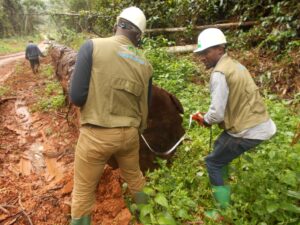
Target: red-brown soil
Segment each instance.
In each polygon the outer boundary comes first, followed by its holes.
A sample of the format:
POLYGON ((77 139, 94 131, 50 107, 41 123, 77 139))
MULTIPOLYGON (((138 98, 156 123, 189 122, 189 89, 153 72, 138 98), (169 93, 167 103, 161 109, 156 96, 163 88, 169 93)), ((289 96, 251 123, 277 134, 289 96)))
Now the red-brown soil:
MULTIPOLYGON (((69 224, 70 216, 71 193, 73 185, 72 180, 74 153, 78 132, 74 126, 69 125, 65 117, 67 113, 67 107, 51 112, 31 111, 39 96, 36 94, 45 89, 44 77, 39 74, 33 74, 30 69, 28 61, 22 60, 20 62, 2 66, 0 70, 0 87, 9 87, 9 91, 4 95, 0 97, 0 224, 6 225, 13 224, 30 224, 30 220, 35 225, 60 225, 69 224), (6 75, 7 79, 1 79, 6 75)), ((122 225, 129 224, 132 217, 124 201, 119 172, 107 166, 101 180, 97 194, 97 201, 94 209, 93 224, 112 225, 110 224, 122 225)), ((50 57, 41 59, 41 64, 50 64, 50 57)))

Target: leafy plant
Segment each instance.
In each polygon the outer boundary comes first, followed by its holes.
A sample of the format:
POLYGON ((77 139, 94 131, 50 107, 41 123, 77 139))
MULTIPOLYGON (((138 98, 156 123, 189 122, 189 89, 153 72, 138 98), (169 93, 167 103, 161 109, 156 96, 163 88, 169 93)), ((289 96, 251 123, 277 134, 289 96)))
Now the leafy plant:
POLYGON ((47 111, 56 110, 62 108, 65 104, 65 97, 60 83, 56 79, 53 75, 53 67, 49 64, 50 65, 46 64, 41 66, 41 72, 42 76, 46 77, 45 84, 44 82, 45 87, 43 91, 39 91, 38 95, 40 96, 39 100, 38 101, 32 108, 33 111, 47 111))
POLYGON ((63 95, 60 95, 56 96, 52 96, 48 98, 41 98, 35 106, 34 109, 39 110, 46 111, 55 110, 60 108, 64 106, 65 102, 65 96, 63 95))
POLYGON ((62 43, 75 49, 78 49, 85 40, 93 37, 92 35, 83 33, 78 33, 73 29, 69 29, 65 27, 62 27, 57 35, 58 37, 57 39, 61 41, 62 43))
POLYGON ((56 94, 55 93, 60 95, 61 94, 63 93, 61 86, 59 82, 52 82, 54 81, 47 83, 45 90, 45 94, 49 96, 52 94, 56 94))
POLYGON ((48 64, 42 64, 40 68, 41 68, 40 70, 42 75, 45 76, 45 77, 50 79, 54 74, 54 70, 52 66, 48 64))
POLYGON ((252 48, 258 46, 263 54, 271 50, 273 52, 279 54, 278 58, 286 53, 285 51, 289 49, 289 46, 297 45, 297 39, 299 39, 299 33, 300 23, 299 13, 300 5, 298 1, 294 0, 289 1, 285 0, 275 1, 264 1, 262 2, 258 1, 254 2, 250 0, 245 0, 237 2, 231 13, 232 13, 241 15, 240 19, 244 21, 247 20, 259 20, 260 24, 256 25, 247 32, 239 32, 239 35, 235 37, 238 39, 237 44, 237 48, 242 42, 244 47, 252 48))

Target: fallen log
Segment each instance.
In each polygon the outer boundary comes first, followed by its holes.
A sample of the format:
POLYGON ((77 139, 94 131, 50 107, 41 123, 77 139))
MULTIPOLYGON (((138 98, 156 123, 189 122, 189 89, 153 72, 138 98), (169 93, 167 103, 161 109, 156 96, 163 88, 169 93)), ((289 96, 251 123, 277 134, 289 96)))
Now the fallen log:
MULTIPOLYGON (((157 156, 167 159, 171 158, 174 152, 168 155, 164 155, 162 154, 173 147, 184 134, 184 130, 182 126, 182 118, 180 114, 183 114, 183 108, 180 102, 175 96, 160 88, 154 85, 152 87, 152 92, 151 107, 149 108, 148 123, 148 128, 144 131, 143 135, 148 143, 156 152, 152 152, 142 138, 140 138, 140 162, 141 170, 145 172, 149 169, 153 169, 157 166, 154 161, 157 156)), ((70 79, 75 66, 76 56, 76 52, 68 47, 60 45, 52 45, 50 48, 50 53, 55 69, 55 74, 60 81, 67 97, 68 93, 70 79)), ((78 129, 79 127, 79 109, 73 105, 68 100, 73 115, 75 115, 75 123, 78 129)), ((114 168, 118 167, 116 162, 113 158, 108 163, 114 168)))
POLYGON ((191 44, 193 45, 177 46, 167 47, 165 48, 166 52, 171 53, 186 53, 194 51, 197 47, 197 45, 195 44, 191 44))
POLYGON ((235 22, 227 23, 215 24, 207 25, 195 26, 191 28, 187 27, 183 27, 167 28, 160 28, 146 29, 145 32, 148 33, 168 32, 183 32, 189 30, 187 29, 199 30, 203 30, 209 28, 230 28, 245 27, 252 26, 259 23, 256 21, 249 21, 245 22, 235 22))

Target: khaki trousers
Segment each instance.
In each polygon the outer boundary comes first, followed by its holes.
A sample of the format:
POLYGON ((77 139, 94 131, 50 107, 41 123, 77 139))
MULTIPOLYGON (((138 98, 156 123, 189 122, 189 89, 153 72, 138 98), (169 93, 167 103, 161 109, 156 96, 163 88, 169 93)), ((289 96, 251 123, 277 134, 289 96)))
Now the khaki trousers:
POLYGON ((74 173, 74 186, 72 194, 72 204, 71 213, 73 219, 79 218, 86 215, 90 215, 95 201, 95 192, 106 163, 113 154, 118 163, 122 177, 128 184, 129 189, 133 195, 134 194, 142 190, 145 184, 145 180, 139 166, 139 137, 137 128, 130 127, 114 128, 103 128, 86 125, 81 128, 79 137, 75 152, 74 173))

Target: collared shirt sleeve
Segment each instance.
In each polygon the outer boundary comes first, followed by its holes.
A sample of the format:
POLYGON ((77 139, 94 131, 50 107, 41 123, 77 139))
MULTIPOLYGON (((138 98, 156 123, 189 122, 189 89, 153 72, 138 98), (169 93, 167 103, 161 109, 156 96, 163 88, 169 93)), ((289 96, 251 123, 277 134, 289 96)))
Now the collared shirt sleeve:
POLYGON ((91 40, 87 40, 81 47, 77 55, 77 57, 74 71, 72 75, 72 79, 71 79, 69 95, 71 102, 75 105, 80 107, 84 105, 87 99, 89 88, 91 73, 92 65, 93 43, 91 40))
POLYGON ((224 119, 225 110, 227 103, 228 99, 229 89, 224 74, 220 72, 213 72, 210 79, 210 83, 211 103, 208 111, 204 116, 204 120, 209 124, 216 124, 221 123, 224 119))

